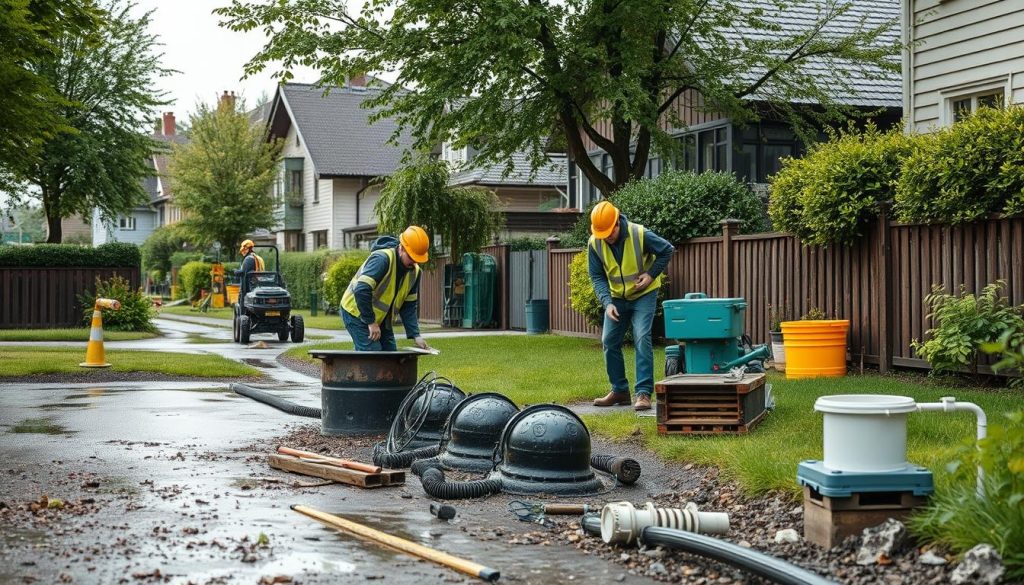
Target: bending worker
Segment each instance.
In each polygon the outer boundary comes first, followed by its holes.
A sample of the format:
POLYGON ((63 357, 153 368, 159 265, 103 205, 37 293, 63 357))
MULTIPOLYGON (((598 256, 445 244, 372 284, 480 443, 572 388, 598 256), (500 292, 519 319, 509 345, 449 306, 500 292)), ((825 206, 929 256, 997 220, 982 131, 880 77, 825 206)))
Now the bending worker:
POLYGON ((673 246, 650 230, 631 222, 609 201, 601 201, 591 212, 591 235, 588 245, 588 269, 595 293, 605 310, 602 337, 606 368, 611 390, 607 395, 594 401, 594 405, 604 407, 630 404, 629 382, 626 377, 622 345, 627 328, 632 325, 636 359, 635 410, 650 410, 653 387, 653 360, 652 329, 663 273, 674 251, 673 246))
POLYGON ((235 270, 235 275, 239 277, 240 281, 238 304, 243 305, 244 298, 249 289, 248 274, 254 272, 263 272, 265 268, 264 260, 254 252, 254 242, 250 239, 246 239, 241 243, 239 251, 243 258, 239 269, 235 270))
POLYGON ((353 277, 343 296, 341 313, 345 327, 353 340, 357 351, 393 351, 397 350, 392 321, 396 312, 400 317, 408 338, 414 339, 417 346, 423 349, 430 349, 418 330, 418 293, 421 271, 419 265, 428 261, 429 239, 425 231, 417 226, 409 226, 397 239, 390 236, 379 237, 373 244, 371 254, 353 277))

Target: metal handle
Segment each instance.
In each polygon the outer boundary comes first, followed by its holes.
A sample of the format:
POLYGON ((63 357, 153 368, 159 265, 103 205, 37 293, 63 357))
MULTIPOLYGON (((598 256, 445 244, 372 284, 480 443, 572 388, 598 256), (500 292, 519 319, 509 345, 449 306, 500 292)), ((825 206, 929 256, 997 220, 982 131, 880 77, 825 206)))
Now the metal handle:
POLYGON ((686 293, 684 296, 684 299, 700 299, 707 298, 707 294, 700 292, 694 292, 690 293, 686 293))

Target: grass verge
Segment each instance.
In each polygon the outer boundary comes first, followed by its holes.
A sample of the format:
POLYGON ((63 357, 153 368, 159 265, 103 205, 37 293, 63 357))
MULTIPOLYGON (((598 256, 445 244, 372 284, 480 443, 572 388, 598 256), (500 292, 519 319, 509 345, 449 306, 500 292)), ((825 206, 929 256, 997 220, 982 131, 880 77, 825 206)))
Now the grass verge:
MULTIPOLYGON (((90 333, 90 328, 59 328, 55 329, 30 329, 0 330, 0 341, 23 341, 27 342, 44 341, 88 341, 90 333)), ((110 331, 104 330, 104 341, 127 341, 154 338, 158 334, 146 332, 134 332, 110 331)))
MULTIPOLYGON (((257 369, 216 355, 122 350, 106 350, 106 359, 114 366, 101 371, 126 372, 151 372, 169 375, 214 378, 260 375, 257 369)), ((76 348, 66 348, 2 347, 0 351, 0 377, 27 376, 37 374, 77 374, 86 375, 96 370, 81 368, 78 364, 84 360, 84 350, 76 348)))
MULTIPOLYGON (((340 315, 328 315, 318 311, 318 315, 313 317, 308 309, 296 309, 291 312, 302 316, 305 327, 319 329, 343 331, 344 327, 340 315)), ((160 312, 166 314, 213 318, 228 321, 232 320, 233 310, 229 308, 217 309, 211 309, 207 312, 193 311, 188 305, 183 306, 165 307, 160 312)), ((421 330, 427 331, 441 329, 439 325, 429 324, 421 324, 421 330)), ((403 330, 400 325, 396 330, 400 335, 403 330)))

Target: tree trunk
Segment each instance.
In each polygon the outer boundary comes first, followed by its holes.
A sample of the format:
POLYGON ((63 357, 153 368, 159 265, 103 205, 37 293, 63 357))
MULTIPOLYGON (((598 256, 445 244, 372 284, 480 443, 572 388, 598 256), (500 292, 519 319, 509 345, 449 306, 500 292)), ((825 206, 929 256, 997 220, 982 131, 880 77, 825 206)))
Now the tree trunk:
POLYGON ((48 233, 46 243, 62 243, 62 234, 61 215, 59 211, 59 206, 55 205, 48 194, 48 190, 43 189, 43 206, 47 221, 48 233))

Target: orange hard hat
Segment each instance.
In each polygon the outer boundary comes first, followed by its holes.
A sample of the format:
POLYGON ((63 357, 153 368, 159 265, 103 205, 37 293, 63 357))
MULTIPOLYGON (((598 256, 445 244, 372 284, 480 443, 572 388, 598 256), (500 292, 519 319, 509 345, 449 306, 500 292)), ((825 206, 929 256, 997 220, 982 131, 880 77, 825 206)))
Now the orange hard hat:
POLYGON ((417 263, 423 263, 428 261, 428 253, 430 244, 428 235, 420 226, 409 226, 399 237, 399 241, 410 257, 417 263))
POLYGON ((246 239, 241 243, 239 251, 240 253, 244 253, 244 251, 248 248, 253 248, 254 246, 254 242, 250 239, 246 239))
POLYGON ((600 239, 604 239, 610 236, 619 220, 620 215, 619 211, 614 205, 607 201, 600 201, 593 209, 591 213, 591 231, 595 238, 600 239))

